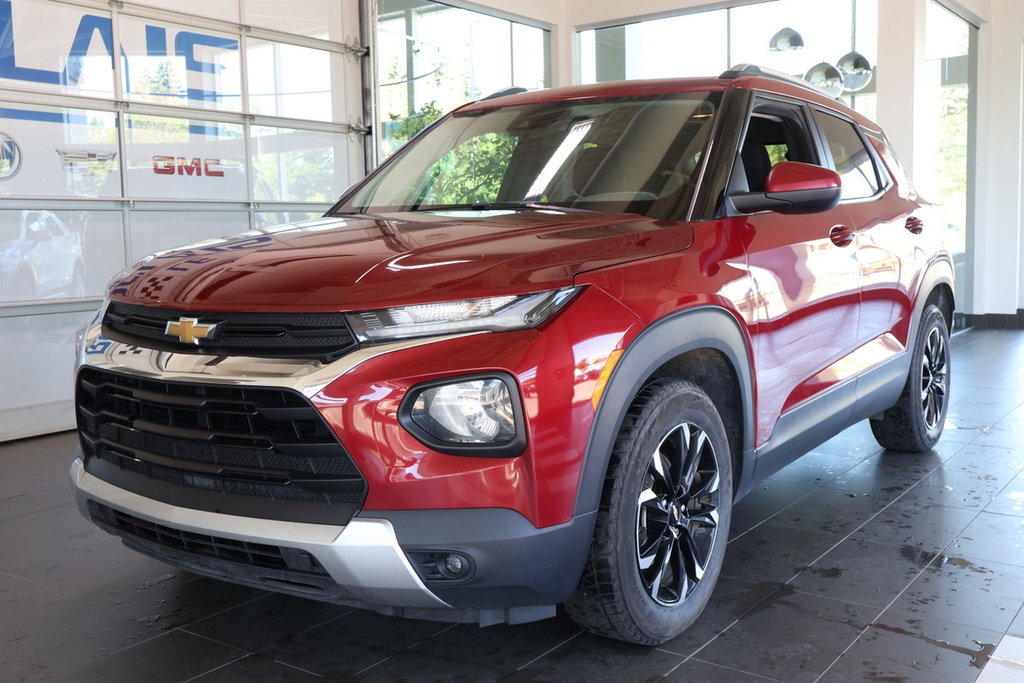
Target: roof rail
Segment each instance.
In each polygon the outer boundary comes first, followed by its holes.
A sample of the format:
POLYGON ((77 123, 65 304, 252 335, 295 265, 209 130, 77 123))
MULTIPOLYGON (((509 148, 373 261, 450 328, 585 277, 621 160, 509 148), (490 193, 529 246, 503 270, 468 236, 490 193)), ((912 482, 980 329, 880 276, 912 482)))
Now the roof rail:
POLYGON ((839 100, 839 97, 801 78, 778 71, 753 64, 744 63, 736 65, 719 75, 720 79, 732 79, 744 76, 759 76, 784 82, 825 95, 830 98, 839 100))
POLYGON ((510 87, 495 92, 478 100, 483 101, 505 96, 527 92, 528 88, 518 87, 510 87))

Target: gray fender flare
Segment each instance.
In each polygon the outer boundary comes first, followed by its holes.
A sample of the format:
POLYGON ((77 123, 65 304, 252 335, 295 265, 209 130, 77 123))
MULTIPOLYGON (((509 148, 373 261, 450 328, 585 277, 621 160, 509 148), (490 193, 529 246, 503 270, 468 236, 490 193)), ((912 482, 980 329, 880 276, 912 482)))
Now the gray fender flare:
MULTIPOLYGON (((713 349, 722 353, 735 368, 742 397, 743 453, 737 454, 737 461, 741 466, 742 477, 747 478, 753 472, 754 398, 750 356, 740 324, 733 315, 725 309, 713 306, 702 306, 669 315, 650 325, 628 346, 613 372, 593 421, 578 484, 574 515, 587 514, 598 509, 604 485, 604 481, 618 432, 628 410, 646 379, 669 360, 686 352, 699 349, 713 349)), ((743 490, 742 480, 736 490, 743 490)))
MULTIPOLYGON (((921 280, 920 286, 917 292, 908 340, 908 348, 912 348, 924 309, 930 295, 939 285, 945 285, 949 287, 953 299, 952 303, 955 310, 955 300, 956 292, 954 284, 954 271, 952 262, 948 256, 941 256, 928 265, 921 280)), ((954 321, 950 320, 946 322, 951 326, 954 321)))

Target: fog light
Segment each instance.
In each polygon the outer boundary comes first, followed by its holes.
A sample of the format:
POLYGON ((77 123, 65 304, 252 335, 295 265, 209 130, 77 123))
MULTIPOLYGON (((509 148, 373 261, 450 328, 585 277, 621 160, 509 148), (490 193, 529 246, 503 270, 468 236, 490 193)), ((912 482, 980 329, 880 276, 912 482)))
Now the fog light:
POLYGON ((422 390, 414 402, 411 413, 412 420, 426 432, 438 440, 458 444, 507 444, 513 441, 516 435, 516 426, 511 393, 503 380, 495 378, 487 378, 442 385, 422 390))
POLYGON ((450 553, 444 556, 444 562, 443 573, 454 578, 459 576, 465 571, 466 566, 462 558, 458 554, 450 553))

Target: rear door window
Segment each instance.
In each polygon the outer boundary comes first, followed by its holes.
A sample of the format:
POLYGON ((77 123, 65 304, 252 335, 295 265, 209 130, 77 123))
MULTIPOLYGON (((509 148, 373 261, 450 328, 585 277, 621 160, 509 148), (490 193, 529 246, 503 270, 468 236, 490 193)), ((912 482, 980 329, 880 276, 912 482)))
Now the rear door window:
POLYGON ((842 199, 854 199, 870 197, 877 193, 880 187, 873 159, 855 127, 851 122, 821 111, 815 110, 814 116, 830 152, 835 169, 842 179, 842 199))

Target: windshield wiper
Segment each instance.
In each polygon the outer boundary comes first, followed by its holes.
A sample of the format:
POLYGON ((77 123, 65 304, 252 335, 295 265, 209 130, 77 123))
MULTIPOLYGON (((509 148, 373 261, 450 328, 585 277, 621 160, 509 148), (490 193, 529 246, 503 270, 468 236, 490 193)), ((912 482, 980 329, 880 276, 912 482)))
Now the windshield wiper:
POLYGON ((563 208, 553 205, 535 202, 481 202, 471 204, 437 205, 424 207, 420 206, 411 207, 407 210, 414 211, 475 211, 510 210, 550 209, 551 208, 558 209, 563 208))

